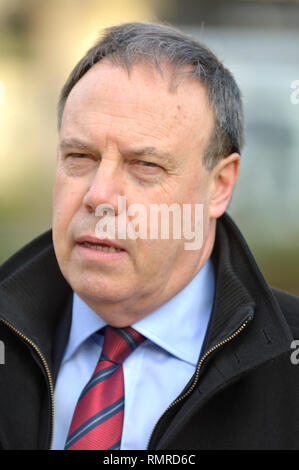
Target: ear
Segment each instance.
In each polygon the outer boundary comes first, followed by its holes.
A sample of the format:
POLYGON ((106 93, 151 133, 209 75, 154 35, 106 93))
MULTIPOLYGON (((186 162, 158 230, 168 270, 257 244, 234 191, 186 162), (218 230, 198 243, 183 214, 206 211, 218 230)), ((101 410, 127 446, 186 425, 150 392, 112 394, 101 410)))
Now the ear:
POLYGON ((213 186, 209 208, 209 218, 214 219, 219 218, 226 210, 229 204, 236 181, 238 177, 240 164, 240 156, 238 153, 234 153, 226 157, 221 159, 212 171, 213 186))

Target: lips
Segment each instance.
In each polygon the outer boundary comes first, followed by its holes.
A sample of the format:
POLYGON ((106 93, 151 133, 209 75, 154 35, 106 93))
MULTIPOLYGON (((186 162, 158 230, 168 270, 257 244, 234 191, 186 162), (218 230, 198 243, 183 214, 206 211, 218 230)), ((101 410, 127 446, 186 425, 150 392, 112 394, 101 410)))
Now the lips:
POLYGON ((94 250, 108 252, 117 252, 126 251, 120 244, 108 239, 99 239, 93 236, 88 235, 84 235, 77 238, 76 239, 76 243, 78 244, 94 250))

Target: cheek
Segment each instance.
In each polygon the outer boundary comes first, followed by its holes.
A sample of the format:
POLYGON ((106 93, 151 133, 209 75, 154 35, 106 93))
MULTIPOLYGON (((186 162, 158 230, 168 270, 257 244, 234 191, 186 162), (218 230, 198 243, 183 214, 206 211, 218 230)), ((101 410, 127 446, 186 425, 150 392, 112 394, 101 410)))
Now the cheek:
POLYGON ((53 194, 53 231, 66 231, 69 224, 75 213, 76 213, 82 202, 80 187, 78 187, 78 182, 72 181, 68 178, 57 174, 55 180, 53 194))

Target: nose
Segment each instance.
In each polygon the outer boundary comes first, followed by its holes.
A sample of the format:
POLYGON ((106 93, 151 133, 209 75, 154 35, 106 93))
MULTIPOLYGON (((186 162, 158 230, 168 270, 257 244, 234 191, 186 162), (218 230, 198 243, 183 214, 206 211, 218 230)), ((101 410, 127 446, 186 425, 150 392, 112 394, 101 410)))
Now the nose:
POLYGON ((115 215, 117 215, 118 207, 118 196, 124 196, 124 188, 122 172, 119 163, 115 160, 103 157, 95 173, 94 173, 88 189, 83 199, 83 204, 89 212, 94 213, 96 212, 96 208, 101 205, 106 205, 113 208, 115 215))

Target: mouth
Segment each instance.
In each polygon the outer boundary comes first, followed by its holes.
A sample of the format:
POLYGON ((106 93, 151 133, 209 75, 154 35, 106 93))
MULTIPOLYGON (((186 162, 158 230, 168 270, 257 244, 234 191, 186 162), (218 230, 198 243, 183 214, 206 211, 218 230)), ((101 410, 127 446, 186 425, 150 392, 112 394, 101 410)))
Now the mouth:
POLYGON ((93 244, 88 242, 84 242, 79 244, 81 245, 91 249, 98 251, 108 252, 115 253, 119 252, 124 251, 124 250, 103 244, 93 244))
POLYGON ((83 236, 76 239, 76 243, 80 246, 96 251, 104 252, 109 253, 117 253, 123 252, 127 251, 114 241, 110 240, 102 240, 89 236, 83 236))

